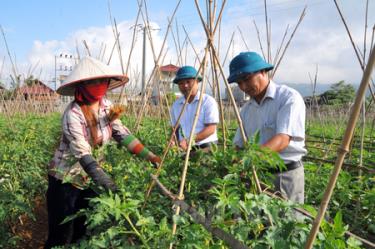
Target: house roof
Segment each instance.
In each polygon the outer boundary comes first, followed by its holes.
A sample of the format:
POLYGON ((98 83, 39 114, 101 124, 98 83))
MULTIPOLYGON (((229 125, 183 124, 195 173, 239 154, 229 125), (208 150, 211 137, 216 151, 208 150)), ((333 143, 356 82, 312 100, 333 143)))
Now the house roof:
POLYGON ((168 65, 161 66, 160 69, 161 72, 177 72, 180 67, 176 66, 172 64, 168 64, 168 65))
POLYGON ((26 85, 21 86, 17 91, 22 94, 50 94, 56 92, 42 82, 40 81, 36 81, 38 82, 30 86, 26 85))

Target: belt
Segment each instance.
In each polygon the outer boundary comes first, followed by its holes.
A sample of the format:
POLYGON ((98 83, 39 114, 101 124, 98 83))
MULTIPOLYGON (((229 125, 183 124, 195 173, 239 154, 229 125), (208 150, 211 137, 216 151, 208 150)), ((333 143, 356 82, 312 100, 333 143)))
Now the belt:
POLYGON ((218 142, 207 142, 209 143, 205 143, 198 145, 196 145, 192 146, 192 150, 195 151, 197 150, 206 148, 211 147, 212 144, 216 144, 218 142))
POLYGON ((285 164, 286 169, 281 169, 283 170, 278 169, 274 169, 268 170, 272 173, 280 173, 290 171, 298 168, 303 165, 302 164, 301 161, 295 161, 291 162, 287 164, 285 164))

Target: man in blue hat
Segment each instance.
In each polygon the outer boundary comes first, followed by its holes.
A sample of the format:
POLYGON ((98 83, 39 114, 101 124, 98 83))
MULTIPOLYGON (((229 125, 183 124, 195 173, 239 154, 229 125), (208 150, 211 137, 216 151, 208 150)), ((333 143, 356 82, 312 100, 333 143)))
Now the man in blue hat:
MULTIPOLYGON (((186 152, 188 145, 188 141, 192 129, 194 118, 196 113, 200 95, 201 94, 198 90, 198 83, 203 79, 197 72, 195 68, 190 66, 184 66, 179 69, 173 82, 178 85, 179 89, 183 96, 176 100, 173 104, 171 110, 171 123, 174 128, 186 100, 186 98, 188 103, 182 116, 181 116, 179 129, 177 130, 176 135, 179 147, 186 152)), ((219 115, 217 103, 214 98, 206 94, 203 94, 203 98, 197 125, 196 126, 194 134, 194 141, 193 150, 209 148, 212 143, 217 143, 217 133, 216 129, 219 121, 219 115)))
MULTIPOLYGON (((251 137, 259 130, 261 145, 279 153, 286 166, 285 170, 281 172, 274 172, 276 177, 274 183, 275 189, 288 199, 298 203, 304 203, 304 169, 301 159, 307 152, 304 147, 305 133, 305 105, 302 97, 297 91, 287 86, 275 84, 269 77, 268 72, 273 69, 273 65, 268 64, 256 52, 243 52, 236 56, 230 63, 230 75, 228 79, 229 83, 237 82, 240 89, 252 98, 241 109, 241 117, 244 127, 246 136, 251 137)), ((234 144, 239 148, 243 147, 243 142, 238 128, 234 140, 234 144)))

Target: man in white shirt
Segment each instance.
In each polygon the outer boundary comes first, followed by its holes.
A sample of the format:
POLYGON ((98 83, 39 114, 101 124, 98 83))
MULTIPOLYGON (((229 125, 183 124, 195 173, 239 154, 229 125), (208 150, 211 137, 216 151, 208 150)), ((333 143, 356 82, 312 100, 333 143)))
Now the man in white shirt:
MULTIPOLYGON (((183 96, 176 100, 173 104, 171 110, 171 123, 173 127, 175 126, 184 104, 191 90, 191 93, 186 108, 180 120, 180 126, 176 133, 179 147, 185 151, 187 150, 188 142, 191 132, 195 115, 196 114, 199 98, 201 93, 198 90, 198 84, 202 79, 202 77, 198 75, 196 69, 190 66, 184 66, 179 69, 173 82, 178 85, 179 89, 183 96)), ((203 98, 199 116, 194 135, 195 144, 193 146, 193 150, 198 149, 209 148, 212 143, 217 143, 217 125, 219 121, 219 115, 217 103, 214 98, 206 94, 203 94, 203 98)))
MULTIPOLYGON (((287 169, 282 172, 272 172, 276 174, 275 183, 275 189, 288 199, 298 203, 304 203, 304 169, 301 159, 307 152, 304 146, 305 134, 305 106, 302 96, 295 90, 283 85, 277 85, 270 79, 267 72, 273 69, 273 66, 267 63, 255 52, 244 52, 236 56, 230 63, 230 75, 228 79, 229 83, 237 82, 240 89, 252 98, 241 108, 241 118, 244 125, 245 133, 248 138, 252 136, 258 131, 260 132, 260 140, 261 146, 269 148, 278 153, 285 164, 287 169)), ((238 128, 234 140, 234 144, 239 148, 243 147, 243 142, 238 128)))

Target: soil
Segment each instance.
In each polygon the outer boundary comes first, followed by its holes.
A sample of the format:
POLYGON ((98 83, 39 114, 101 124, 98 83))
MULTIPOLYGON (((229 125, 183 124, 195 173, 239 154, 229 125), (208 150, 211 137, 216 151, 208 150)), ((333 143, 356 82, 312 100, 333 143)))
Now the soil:
POLYGON ((34 201, 34 208, 33 212, 35 217, 35 221, 28 216, 24 215, 19 218, 19 223, 13 230, 15 234, 21 238, 18 244, 17 249, 43 249, 44 244, 47 238, 48 224, 47 212, 45 198, 37 197, 34 201))

